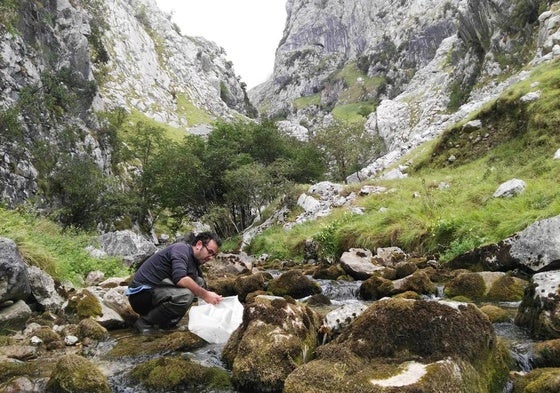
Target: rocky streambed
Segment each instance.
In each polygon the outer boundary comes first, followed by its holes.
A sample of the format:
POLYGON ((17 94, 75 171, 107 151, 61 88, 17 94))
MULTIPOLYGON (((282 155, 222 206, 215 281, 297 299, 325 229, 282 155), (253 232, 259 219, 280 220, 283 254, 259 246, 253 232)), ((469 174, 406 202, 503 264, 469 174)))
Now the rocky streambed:
MULTIPOLYGON (((19 274, 27 277, 29 285, 27 296, 3 301, 0 312, 3 334, 0 338, 0 392, 286 392, 528 392, 557 392, 560 386, 560 334, 555 336, 558 295, 554 272, 546 272, 546 278, 513 272, 475 271, 462 267, 450 269, 428 259, 412 257, 397 249, 381 249, 373 256, 365 250, 349 250, 337 264, 302 264, 257 262, 238 255, 221 255, 206 270, 209 286, 226 296, 237 296, 244 306, 242 322, 224 344, 209 344, 188 330, 188 316, 181 321, 179 329, 146 336, 139 335, 129 327, 135 316, 123 294, 128 279, 98 277, 85 288, 74 288, 61 291, 47 275, 24 264, 19 274)), ((11 258, 9 272, 16 273, 18 264, 11 258)), ((15 286, 21 280, 7 280, 15 286)), ((11 288, 10 294, 23 292, 11 288)))

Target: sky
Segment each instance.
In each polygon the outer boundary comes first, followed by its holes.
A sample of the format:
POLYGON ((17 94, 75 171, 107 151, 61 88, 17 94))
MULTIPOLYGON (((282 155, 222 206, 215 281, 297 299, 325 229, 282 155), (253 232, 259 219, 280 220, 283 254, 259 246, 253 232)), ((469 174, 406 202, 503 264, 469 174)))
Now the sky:
POLYGON ((171 21, 178 25, 182 34, 190 36, 201 36, 216 43, 226 51, 226 58, 233 62, 235 73, 241 77, 241 81, 246 83, 248 90, 268 79, 272 74, 276 49, 281 39, 286 20, 285 0, 155 0, 162 11, 172 13, 171 21))

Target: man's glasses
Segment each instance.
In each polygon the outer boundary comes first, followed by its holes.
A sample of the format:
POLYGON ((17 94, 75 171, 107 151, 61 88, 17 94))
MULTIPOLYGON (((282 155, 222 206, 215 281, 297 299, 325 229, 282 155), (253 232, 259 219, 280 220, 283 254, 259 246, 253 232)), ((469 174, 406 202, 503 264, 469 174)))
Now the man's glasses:
POLYGON ((203 247, 206 249, 209 256, 213 257, 215 256, 217 252, 213 250, 208 248, 206 244, 203 244, 203 247))

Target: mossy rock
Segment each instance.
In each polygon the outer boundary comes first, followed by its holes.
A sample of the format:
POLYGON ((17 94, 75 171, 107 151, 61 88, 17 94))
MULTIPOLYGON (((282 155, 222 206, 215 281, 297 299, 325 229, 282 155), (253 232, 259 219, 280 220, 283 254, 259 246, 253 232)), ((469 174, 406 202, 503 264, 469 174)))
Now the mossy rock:
POLYGON ((248 294, 253 292, 265 290, 265 277, 261 274, 252 274, 247 276, 241 276, 236 278, 233 284, 233 288, 238 297, 241 302, 245 302, 248 294))
POLYGON ((290 296, 293 298, 298 299, 315 294, 321 293, 322 290, 318 283, 315 282, 298 270, 290 270, 269 282, 266 290, 276 296, 290 296))
POLYGON ((338 264, 321 264, 315 268, 311 276, 315 279, 335 280, 339 277, 345 275, 344 269, 338 264))
POLYGON ((408 276, 412 274, 418 270, 418 268, 416 264, 412 262, 408 261, 402 261, 397 263, 395 267, 396 271, 396 275, 397 279, 403 278, 408 276))
POLYGON ((150 335, 136 335, 125 337, 119 340, 115 346, 109 351, 108 356, 113 358, 122 357, 131 357, 164 353, 175 351, 190 351, 204 346, 206 343, 203 339, 190 332, 179 332, 166 333, 150 335))
MULTIPOLYGON (((7 383, 13 379, 18 377, 31 375, 37 372, 37 365, 32 363, 26 362, 18 362, 11 360, 13 361, 0 361, 0 381, 7 383)), ((0 383, 0 391, 4 391, 2 389, 5 383, 0 383)))
POLYGON ((395 291, 399 293, 409 291, 413 291, 420 294, 430 295, 435 293, 436 289, 435 284, 432 283, 428 274, 424 271, 417 271, 412 274, 402 279, 393 282, 393 286, 395 287, 395 291))
POLYGON ((46 387, 46 391, 52 393, 73 393, 77 392, 84 393, 111 393, 111 389, 106 377, 95 365, 85 358, 74 354, 68 354, 59 358, 52 372, 46 387))
POLYGON ((68 301, 68 305, 65 311, 76 314, 76 315, 79 320, 90 317, 102 316, 102 307, 100 302, 96 296, 86 289, 82 289, 82 290, 69 297, 68 301))
POLYGON ((134 367, 130 374, 132 378, 146 387, 166 391, 186 390, 190 391, 197 388, 224 390, 231 388, 231 381, 228 372, 222 369, 215 367, 206 367, 196 363, 188 359, 177 357, 165 356, 149 360, 134 367))
POLYGON ((362 282, 359 289, 359 293, 361 298, 365 300, 377 300, 390 295, 395 294, 395 289, 392 281, 382 277, 375 275, 362 282))
POLYGON ((357 355, 364 358, 385 357, 398 357, 404 354, 408 356, 419 356, 427 360, 444 358, 448 356, 457 356, 472 360, 495 349, 497 341, 493 327, 489 320, 476 306, 469 304, 460 304, 392 298, 378 301, 369 306, 335 341, 349 347, 357 355))
POLYGON ((96 321, 92 317, 83 319, 78 323, 77 330, 78 337, 81 339, 86 338, 85 337, 98 341, 106 340, 109 336, 107 329, 101 325, 96 321))
POLYGON ((208 289, 215 292, 220 294, 223 296, 233 296, 238 294, 236 292, 234 288, 235 277, 222 277, 224 278, 219 278, 208 281, 208 289))
POLYGON ((44 344, 48 347, 58 342, 62 342, 62 346, 65 346, 62 338, 59 334, 52 330, 52 328, 47 326, 42 326, 38 328, 33 330, 33 335, 36 336, 42 340, 44 344))
POLYGON ((512 318, 509 311, 497 306, 493 305, 485 305, 480 307, 480 309, 489 319, 493 323, 505 322, 509 322, 512 318))
POLYGON ((458 296, 463 296, 475 300, 482 299, 486 292, 486 288, 484 280, 478 273, 463 273, 451 280, 445 287, 444 291, 446 296, 452 298, 458 296))
POLYGON ((560 339, 554 339, 537 343, 534 345, 533 350, 534 355, 533 360, 535 367, 560 367, 560 339))
POLYGON ((521 301, 523 297, 525 288, 528 284, 528 282, 524 280, 506 274, 496 280, 490 287, 486 296, 487 301, 508 302, 514 302, 521 301))
POLYGON ((513 379, 513 388, 510 393, 556 393, 560 392, 560 368, 539 368, 533 370, 526 374, 515 373, 513 379))
POLYGON ((249 304, 245 308, 242 324, 231 335, 222 352, 222 359, 232 371, 232 381, 235 387, 242 391, 263 392, 280 392, 287 375, 292 372, 295 368, 309 360, 317 345, 318 339, 317 333, 321 322, 317 314, 308 307, 280 297, 258 296, 249 304))
POLYGON ((385 393, 393 392, 407 393, 458 392, 487 393, 502 391, 497 389, 498 384, 506 384, 507 370, 501 361, 502 357, 489 354, 481 359, 481 365, 476 365, 464 360, 450 357, 437 361, 429 362, 422 360, 408 360, 400 362, 395 359, 379 358, 368 360, 358 357, 342 344, 318 350, 318 358, 296 369, 286 378, 283 393, 336 393, 340 392, 385 393))

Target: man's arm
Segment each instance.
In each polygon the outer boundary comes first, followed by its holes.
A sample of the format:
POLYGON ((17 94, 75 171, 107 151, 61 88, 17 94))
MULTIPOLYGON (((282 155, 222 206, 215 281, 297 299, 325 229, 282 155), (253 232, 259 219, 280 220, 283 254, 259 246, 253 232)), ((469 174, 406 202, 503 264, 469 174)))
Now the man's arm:
POLYGON ((177 286, 189 289, 195 296, 201 298, 206 302, 210 304, 218 304, 222 300, 222 296, 214 292, 207 290, 200 286, 189 276, 186 276, 177 282, 177 286))

